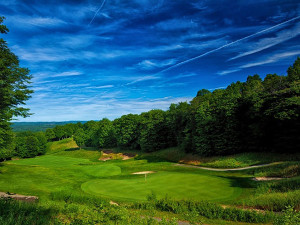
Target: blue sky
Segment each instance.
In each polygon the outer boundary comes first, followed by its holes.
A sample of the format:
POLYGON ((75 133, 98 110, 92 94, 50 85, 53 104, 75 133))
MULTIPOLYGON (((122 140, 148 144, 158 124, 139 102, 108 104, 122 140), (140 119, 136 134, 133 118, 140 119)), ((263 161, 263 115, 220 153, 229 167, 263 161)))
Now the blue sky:
POLYGON ((34 115, 25 119, 20 118, 19 121, 59 121, 82 120, 98 120, 104 117, 113 119, 129 113, 139 113, 153 109, 167 109, 170 104, 182 101, 190 101, 201 88, 212 90, 225 87, 236 80, 244 81, 248 75, 258 74, 263 77, 269 73, 286 74, 287 67, 300 55, 300 3, 296 0, 260 0, 238 1, 226 0, 195 1, 153 0, 63 0, 59 1, 43 0, 0 0, 0 14, 6 17, 5 23, 10 30, 9 34, 1 36, 7 41, 10 48, 19 58, 22 66, 30 69, 33 76, 32 88, 35 92, 26 104, 34 115))

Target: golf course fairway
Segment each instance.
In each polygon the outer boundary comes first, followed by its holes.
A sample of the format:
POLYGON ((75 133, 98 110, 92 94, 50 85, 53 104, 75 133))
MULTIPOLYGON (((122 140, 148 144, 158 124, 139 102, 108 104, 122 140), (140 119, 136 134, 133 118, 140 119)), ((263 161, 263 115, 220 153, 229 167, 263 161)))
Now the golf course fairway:
POLYGON ((3 190, 24 194, 37 195, 41 194, 46 195, 52 192, 61 190, 68 191, 72 190, 72 193, 83 193, 118 201, 145 201, 150 194, 154 193, 158 199, 163 198, 167 196, 173 199, 180 200, 186 199, 191 200, 225 201, 235 199, 243 192, 243 188, 239 185, 231 178, 217 172, 209 172, 191 168, 185 168, 175 167, 173 163, 163 162, 152 163, 145 160, 113 161, 103 162, 88 159, 89 155, 93 155, 96 153, 91 151, 86 151, 86 158, 71 157, 77 155, 76 151, 72 152, 66 152, 69 156, 64 156, 60 154, 53 154, 32 158, 5 162, 6 173, 0 174, 0 184, 3 190), (148 170, 155 171, 147 175, 146 181, 144 174, 132 174, 135 173, 141 173, 148 170))

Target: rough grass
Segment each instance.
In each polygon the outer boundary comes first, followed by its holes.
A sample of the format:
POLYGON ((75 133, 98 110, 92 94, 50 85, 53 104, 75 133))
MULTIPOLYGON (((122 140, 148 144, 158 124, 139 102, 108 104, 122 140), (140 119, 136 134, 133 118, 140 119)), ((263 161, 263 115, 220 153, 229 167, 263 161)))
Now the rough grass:
POLYGON ((253 152, 251 153, 244 153, 233 155, 227 156, 200 158, 193 161, 198 161, 197 165, 208 167, 219 168, 236 168, 245 167, 253 165, 265 164, 274 162, 289 161, 296 160, 294 159, 300 156, 295 156, 294 158, 288 155, 279 154, 267 153, 259 153, 253 152))
MULTIPOLYGON (((175 148, 170 148, 161 150, 156 152, 148 153, 137 152, 138 156, 135 158, 140 159, 145 159, 152 162, 158 162, 163 161, 176 162, 193 165, 216 168, 238 168, 250 166, 255 165, 271 163, 275 162, 290 161, 300 160, 300 155, 298 154, 292 156, 283 154, 263 153, 254 152, 248 153, 242 153, 234 155, 225 156, 205 157, 200 156, 195 154, 186 154, 178 148, 174 147, 175 148)), ((122 150, 116 150, 119 152, 122 150)))
POLYGON ((0 224, 2 225, 6 225, 37 224, 51 224, 52 216, 53 213, 54 215, 54 209, 50 210, 49 208, 45 208, 34 205, 36 204, 17 202, 12 200, 8 200, 0 199, 0 224))
POLYGON ((47 144, 47 154, 52 154, 57 152, 64 151, 70 149, 77 149, 78 147, 74 141, 73 142, 72 138, 66 138, 68 139, 59 140, 61 141, 49 142, 47 144))
POLYGON ((290 206, 299 210, 300 208, 300 190, 295 190, 297 191, 282 192, 284 193, 280 192, 275 193, 273 192, 259 195, 255 197, 253 197, 247 200, 243 201, 243 205, 252 207, 265 210, 277 211, 278 212, 283 210, 287 207, 290 206))
POLYGON ((276 177, 289 178, 293 177, 300 176, 300 162, 298 161, 291 161, 289 162, 284 162, 272 165, 267 167, 255 168, 243 172, 256 177, 276 177))

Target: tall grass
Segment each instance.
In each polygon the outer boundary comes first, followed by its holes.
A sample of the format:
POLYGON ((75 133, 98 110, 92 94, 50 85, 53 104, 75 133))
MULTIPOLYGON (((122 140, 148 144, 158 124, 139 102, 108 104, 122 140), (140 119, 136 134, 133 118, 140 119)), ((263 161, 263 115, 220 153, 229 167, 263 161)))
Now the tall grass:
POLYGON ((53 224, 53 214, 55 214, 55 210, 54 209, 50 209, 44 208, 38 206, 34 203, 29 203, 19 202, 9 199, 0 199, 0 224, 3 225, 33 225, 38 224, 40 225, 53 224))
POLYGON ((76 203, 77 204, 82 204, 92 206, 100 207, 109 206, 109 201, 105 199, 100 198, 95 196, 92 196, 84 194, 76 194, 66 191, 60 191, 58 192, 52 192, 50 195, 50 200, 57 201, 63 201, 68 204, 76 203))
POLYGON ((289 178, 293 177, 300 176, 300 162, 298 161, 289 161, 291 162, 286 162, 269 166, 265 167, 258 168, 254 168, 243 172, 257 177, 267 176, 268 177, 278 177, 289 178))
POLYGON ((263 223, 272 221, 276 216, 272 213, 268 212, 264 213, 260 213, 256 211, 252 210, 246 210, 235 208, 224 208, 217 204, 205 201, 195 202, 197 201, 189 201, 185 200, 179 201, 173 200, 167 197, 157 200, 150 197, 148 202, 140 203, 135 203, 132 207, 136 209, 155 209, 157 210, 171 212, 176 214, 180 214, 193 213, 194 215, 201 216, 211 219, 220 219, 234 221, 256 223, 263 223))
POLYGON ((242 202, 244 205, 261 209, 266 210, 278 211, 278 212, 283 210, 288 206, 290 206, 294 208, 300 208, 300 190, 295 190, 297 191, 292 191, 281 193, 282 192, 272 193, 268 193, 259 195, 243 201, 242 202))

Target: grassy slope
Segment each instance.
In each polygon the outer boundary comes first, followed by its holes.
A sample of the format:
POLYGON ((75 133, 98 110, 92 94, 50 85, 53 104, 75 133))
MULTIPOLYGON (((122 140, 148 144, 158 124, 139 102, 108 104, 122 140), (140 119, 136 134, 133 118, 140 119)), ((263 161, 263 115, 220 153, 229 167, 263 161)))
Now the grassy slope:
POLYGON ((102 162, 98 161, 100 154, 98 151, 76 150, 74 142, 70 139, 52 143, 48 146, 49 150, 47 155, 34 158, 11 161, 5 163, 6 172, 0 175, 0 186, 3 191, 15 192, 34 195, 38 195, 42 194, 47 195, 53 191, 70 190, 81 193, 81 189, 86 192, 93 195, 104 196, 114 200, 146 200, 147 196, 153 191, 160 197, 164 197, 167 193, 170 197, 177 199, 211 200, 230 200, 239 196, 242 190, 239 186, 232 187, 233 180, 211 172, 195 170, 188 168, 182 168, 174 167, 171 163, 163 162, 149 163, 145 160, 114 161, 102 162), (149 175, 146 183, 143 175, 133 175, 130 173, 141 171, 148 171, 149 169, 157 172, 149 175))
POLYGON ((207 157, 203 157, 198 155, 189 154, 185 154, 177 148, 168 148, 157 152, 149 153, 141 153, 134 151, 132 151, 136 153, 141 155, 138 156, 139 159, 146 159, 150 161, 165 161, 178 162, 188 164, 201 166, 205 167, 220 168, 238 168, 275 162, 290 161, 300 161, 300 154, 287 155, 287 154, 262 153, 258 152, 242 153, 234 155, 224 156, 207 157))
MULTIPOLYGON (((66 139, 59 142, 49 143, 47 155, 29 159, 9 161, 0 165, 0 190, 40 196, 41 200, 39 204, 48 206, 53 204, 57 207, 63 205, 71 210, 76 211, 73 207, 85 210, 86 201, 79 204, 67 202, 63 194, 59 201, 51 198, 55 193, 69 193, 82 196, 82 199, 87 199, 93 196, 100 196, 119 201, 144 200, 152 190, 160 197, 167 193, 176 199, 186 198, 201 199, 210 199, 223 204, 240 203, 251 206, 271 209, 279 202, 289 194, 293 199, 300 200, 293 194, 296 190, 287 193, 281 192, 256 191, 265 189, 263 188, 254 189, 258 184, 248 178, 258 173, 265 174, 276 171, 279 167, 256 169, 240 172, 212 172, 189 168, 174 167, 171 163, 163 162, 162 158, 166 155, 170 155, 177 149, 170 149, 159 152, 157 157, 153 154, 146 154, 140 158, 148 158, 150 162, 146 160, 111 161, 101 162, 97 160, 101 155, 100 151, 90 150, 77 150, 76 144, 70 139, 66 139), (142 171, 153 170, 158 173, 148 175, 146 184, 143 175, 131 175, 132 172, 142 171)), ((220 220, 201 219, 207 223, 216 224, 231 224, 220 220)), ((59 215, 68 222, 68 211, 59 215)), ((172 218, 172 214, 166 213, 167 217, 172 218)), ((155 211, 154 216, 158 216, 159 212, 155 211)), ((180 215, 176 215, 177 218, 185 218, 180 215)), ((285 201, 280 208, 284 207, 285 201)), ((240 224, 235 221, 233 224, 240 224)))

